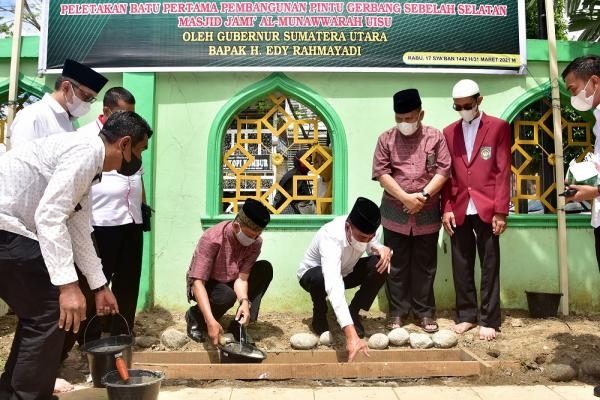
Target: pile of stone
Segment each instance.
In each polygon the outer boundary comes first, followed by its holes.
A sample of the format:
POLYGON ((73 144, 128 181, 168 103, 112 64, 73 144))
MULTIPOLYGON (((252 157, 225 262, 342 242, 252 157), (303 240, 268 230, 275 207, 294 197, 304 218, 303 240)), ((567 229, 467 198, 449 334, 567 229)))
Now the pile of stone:
MULTIPOLYGON (((411 348, 418 349, 436 348, 447 349, 456 346, 458 342, 458 337, 456 333, 450 330, 443 329, 431 335, 424 333, 409 333, 405 328, 396 328, 387 334, 381 333, 376 333, 370 336, 368 340, 368 347, 372 349, 380 350, 388 348, 390 346, 397 346, 395 347, 410 345, 411 348)), ((290 338, 290 342, 293 349, 304 350, 312 349, 319 345, 326 346, 331 346, 333 341, 331 333, 328 330, 319 337, 311 333, 299 333, 295 334, 290 338)))

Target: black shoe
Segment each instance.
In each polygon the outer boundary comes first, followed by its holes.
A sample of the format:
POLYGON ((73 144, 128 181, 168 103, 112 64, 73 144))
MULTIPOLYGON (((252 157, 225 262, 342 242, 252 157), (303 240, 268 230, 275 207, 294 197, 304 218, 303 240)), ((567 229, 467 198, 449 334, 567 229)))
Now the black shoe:
POLYGON ((600 386, 595 386, 593 392, 594 392, 594 396, 599 397, 600 397, 600 386))
POLYGON ((320 336, 323 333, 330 330, 328 325, 327 318, 326 314, 319 314, 315 315, 313 312, 312 323, 312 328, 315 333, 320 336))
POLYGON ((359 338, 364 338, 365 336, 365 332, 364 327, 362 323, 362 319, 359 313, 359 310, 355 310, 352 308, 350 308, 350 314, 353 321, 356 332, 359 338))
POLYGON ((206 332, 202 330, 198 322, 198 321, 194 315, 192 315, 192 312, 189 308, 185 315, 185 318, 187 326, 187 333, 188 337, 197 342, 200 343, 204 342, 206 336, 206 332))

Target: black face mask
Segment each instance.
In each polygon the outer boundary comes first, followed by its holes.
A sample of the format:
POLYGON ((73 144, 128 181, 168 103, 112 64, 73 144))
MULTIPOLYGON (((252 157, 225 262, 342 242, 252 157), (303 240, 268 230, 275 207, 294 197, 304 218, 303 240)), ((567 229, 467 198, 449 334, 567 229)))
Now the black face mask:
POLYGON ((138 158, 132 151, 131 154, 131 160, 127 161, 124 156, 124 154, 122 151, 122 157, 123 155, 121 166, 117 171, 120 174, 126 176, 131 176, 135 174, 140 168, 142 164, 142 160, 138 158))

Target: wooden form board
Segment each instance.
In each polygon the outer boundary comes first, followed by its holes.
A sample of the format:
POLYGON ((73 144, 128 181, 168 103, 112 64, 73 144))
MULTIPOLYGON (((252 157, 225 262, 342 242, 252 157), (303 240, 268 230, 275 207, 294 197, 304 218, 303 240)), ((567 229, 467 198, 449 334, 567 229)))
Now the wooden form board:
POLYGON ((347 363, 347 356, 345 352, 328 351, 292 351, 268 353, 267 359, 259 364, 220 364, 218 351, 198 352, 156 352, 134 353, 133 368, 164 371, 168 379, 262 379, 269 380, 296 379, 370 378, 432 377, 439 376, 469 376, 481 374, 482 365, 480 361, 462 349, 438 350, 387 349, 389 350, 369 350, 370 358, 359 355, 353 363, 347 363))

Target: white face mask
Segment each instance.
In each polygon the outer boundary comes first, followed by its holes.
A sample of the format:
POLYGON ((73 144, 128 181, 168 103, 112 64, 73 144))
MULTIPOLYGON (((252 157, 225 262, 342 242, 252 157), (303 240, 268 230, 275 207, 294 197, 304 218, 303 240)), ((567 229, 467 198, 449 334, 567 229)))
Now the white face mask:
POLYGON ((353 249, 361 253, 363 253, 366 251, 368 244, 367 242, 362 242, 358 241, 353 235, 352 232, 352 228, 350 228, 350 233, 351 239, 350 244, 353 249))
POLYGON ((588 111, 593 108, 593 101, 597 88, 594 91, 591 95, 586 97, 586 92, 585 90, 590 81, 589 79, 588 81, 582 90, 575 96, 571 96, 571 105, 577 110, 583 112, 588 111))
POLYGON ((67 108, 70 115, 76 118, 82 117, 87 114, 90 110, 91 104, 82 100, 78 97, 76 95, 72 86, 71 85, 71 89, 73 93, 72 102, 67 101, 67 108))
POLYGON ((470 110, 463 110, 459 111, 459 113, 464 121, 466 122, 470 122, 474 120, 475 119, 478 112, 478 107, 477 105, 470 110))
POLYGON ((397 126, 400 132, 405 136, 410 136, 414 134, 417 131, 418 127, 419 121, 411 123, 407 122, 402 122, 397 124, 397 126))
POLYGON ((257 240, 247 236, 240 227, 240 231, 235 233, 236 238, 239 242, 241 245, 246 247, 251 245, 257 240))

